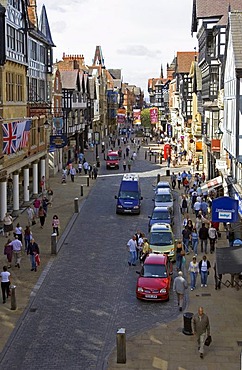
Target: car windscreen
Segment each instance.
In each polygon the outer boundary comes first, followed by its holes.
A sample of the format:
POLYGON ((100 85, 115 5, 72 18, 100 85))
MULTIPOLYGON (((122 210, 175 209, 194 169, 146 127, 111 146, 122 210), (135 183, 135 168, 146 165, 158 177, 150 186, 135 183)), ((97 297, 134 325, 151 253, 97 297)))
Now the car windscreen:
POLYGON ((154 220, 166 220, 170 219, 170 213, 167 211, 155 211, 154 213, 153 211, 152 218, 154 220))
POLYGON ((112 161, 118 160, 118 156, 114 155, 115 156, 109 156, 108 154, 107 159, 107 160, 112 161))
POLYGON ((150 243, 151 245, 160 246, 172 245, 173 243, 172 233, 170 232, 151 232, 150 237, 150 243))
POLYGON ((132 191, 120 191, 119 198, 124 199, 139 199, 139 195, 138 192, 132 191))
POLYGON ((155 197, 155 201, 158 202, 164 203, 171 202, 172 202, 172 198, 170 194, 157 194, 155 197))
POLYGON ((151 264, 145 264, 143 267, 142 271, 141 273, 143 277, 157 278, 166 278, 167 276, 166 266, 165 265, 151 264))

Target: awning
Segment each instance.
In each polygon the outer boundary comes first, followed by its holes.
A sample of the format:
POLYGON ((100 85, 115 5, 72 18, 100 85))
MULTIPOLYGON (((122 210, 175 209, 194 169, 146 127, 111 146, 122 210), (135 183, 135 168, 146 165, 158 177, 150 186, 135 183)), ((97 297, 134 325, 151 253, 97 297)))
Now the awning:
POLYGON ((206 183, 201 186, 201 188, 202 192, 209 191, 213 189, 222 185, 223 184, 223 180, 221 176, 219 176, 215 178, 206 182, 206 183))
POLYGON ((224 274, 228 273, 230 274, 241 273, 242 271, 242 247, 226 247, 222 248, 216 248, 216 260, 217 274, 224 274))

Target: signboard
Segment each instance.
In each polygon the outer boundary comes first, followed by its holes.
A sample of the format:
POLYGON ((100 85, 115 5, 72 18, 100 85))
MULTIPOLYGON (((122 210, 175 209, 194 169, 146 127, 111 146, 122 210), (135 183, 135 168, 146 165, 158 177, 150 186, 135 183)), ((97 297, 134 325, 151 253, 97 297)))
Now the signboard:
POLYGON ((217 160, 216 158, 216 168, 219 170, 223 169, 227 169, 227 164, 225 160, 217 160))
POLYGON ((171 148, 170 144, 165 144, 164 147, 164 159, 167 160, 168 156, 171 155, 171 148))
POLYGON ((68 142, 67 136, 63 134, 59 135, 51 135, 50 138, 50 146, 53 148, 57 149, 62 148, 66 146, 68 142))
POLYGON ((150 122, 151 124, 155 124, 158 123, 158 110, 155 106, 154 108, 150 108, 150 122))
POLYGON ((228 222, 232 223, 237 222, 238 218, 238 200, 228 197, 221 197, 214 199, 212 202, 212 221, 215 222, 228 222))
POLYGON ((202 135, 206 136, 207 134, 207 122, 202 122, 202 135))
POLYGON ((242 216, 242 198, 236 191, 234 194, 235 199, 238 201, 238 212, 240 215, 241 218, 242 216))
POLYGON ((212 152, 220 152, 221 148, 220 150, 220 139, 212 139, 211 142, 211 148, 212 152))

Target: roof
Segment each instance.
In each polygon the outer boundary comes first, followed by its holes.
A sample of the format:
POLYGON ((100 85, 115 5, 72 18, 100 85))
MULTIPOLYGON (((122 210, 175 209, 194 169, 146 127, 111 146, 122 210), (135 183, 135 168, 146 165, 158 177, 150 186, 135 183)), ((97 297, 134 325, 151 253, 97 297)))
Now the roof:
POLYGON ((77 77, 79 72, 76 68, 76 70, 68 71, 60 71, 62 84, 62 89, 69 89, 76 90, 77 86, 77 77))
POLYGON ((111 74, 114 79, 121 79, 121 69, 108 69, 109 73, 111 74))
POLYGON ((154 231, 172 231, 171 228, 172 227, 168 224, 164 223, 156 223, 152 225, 151 228, 151 232, 154 231))
POLYGON ((191 52, 177 52, 177 58, 176 73, 189 73, 191 66, 192 63, 195 59, 195 55, 197 55, 197 53, 193 51, 191 52))
POLYGON ((160 212, 164 211, 165 212, 169 212, 170 211, 170 207, 164 206, 156 206, 158 207, 154 207, 153 212, 160 211, 160 212))
POLYGON ((235 67, 237 69, 242 69, 242 51, 241 47, 242 33, 242 12, 231 12, 230 17, 230 30, 232 39, 233 51, 234 51, 235 67))
POLYGON ((165 264, 168 257, 167 256, 167 255, 151 253, 151 254, 148 255, 145 260, 144 264, 165 264))
POLYGON ((49 44, 49 45, 54 46, 55 46, 53 42, 50 29, 48 20, 45 6, 43 4, 42 8, 39 25, 39 28, 42 33, 45 37, 49 44))

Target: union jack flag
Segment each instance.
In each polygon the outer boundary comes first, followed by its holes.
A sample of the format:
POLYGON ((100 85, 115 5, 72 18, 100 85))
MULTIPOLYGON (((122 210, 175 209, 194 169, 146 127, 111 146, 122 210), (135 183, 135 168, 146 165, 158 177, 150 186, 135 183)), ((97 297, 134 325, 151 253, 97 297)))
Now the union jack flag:
POLYGON ((18 148, 17 147, 17 122, 11 122, 7 123, 3 123, 2 125, 3 135, 3 148, 2 153, 5 154, 11 154, 16 152, 18 148))

